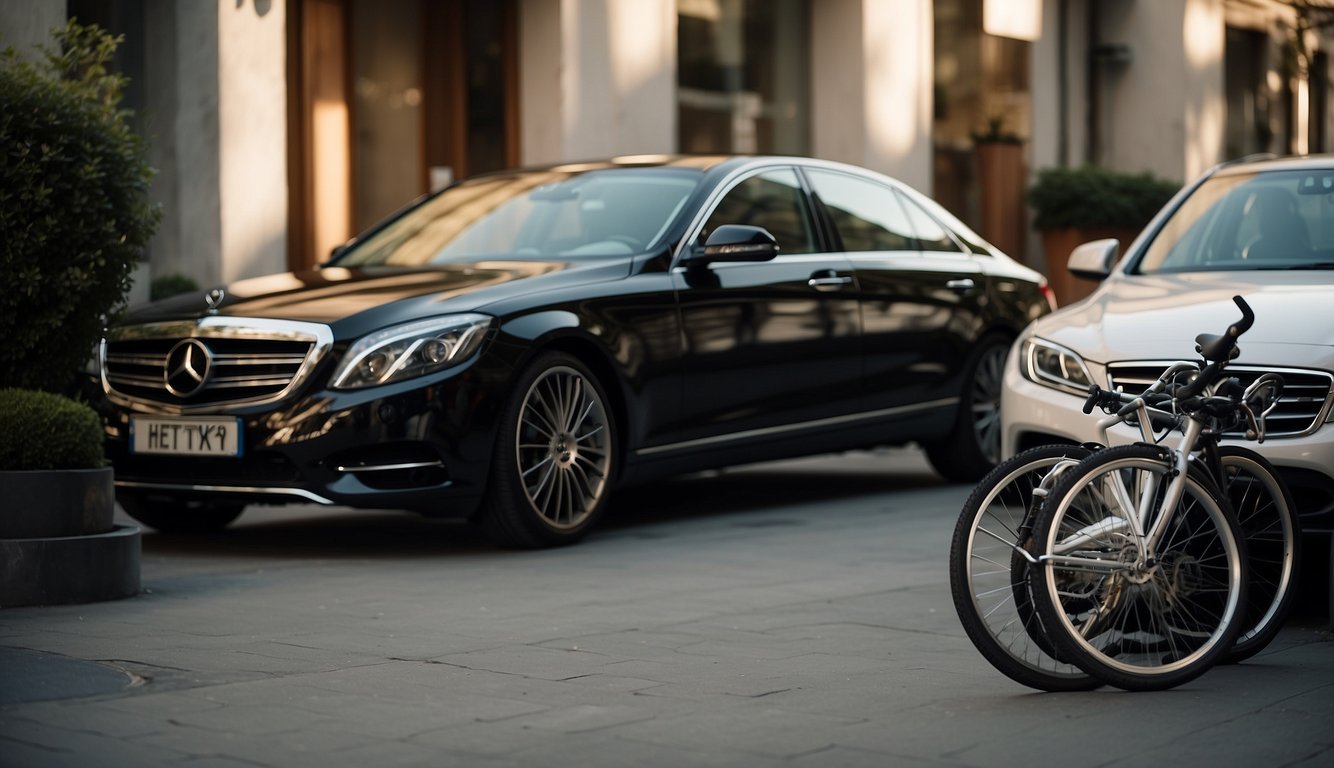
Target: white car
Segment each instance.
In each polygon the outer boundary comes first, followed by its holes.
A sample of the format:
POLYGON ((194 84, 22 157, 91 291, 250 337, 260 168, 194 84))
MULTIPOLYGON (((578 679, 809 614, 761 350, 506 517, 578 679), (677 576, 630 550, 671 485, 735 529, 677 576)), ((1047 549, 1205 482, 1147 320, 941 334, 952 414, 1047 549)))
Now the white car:
MULTIPOLYGON (((1117 262, 1117 241, 1103 240, 1081 246, 1069 258, 1074 274, 1104 281, 1090 297, 1037 320, 1016 340, 1007 364, 1002 395, 1002 451, 1005 457, 1040 443, 1096 441, 1098 412, 1086 416, 1081 410, 1090 384, 1131 392, 1143 390, 1174 360, 1199 360, 1193 339, 1200 333, 1220 334, 1240 317, 1232 296, 1241 295, 1255 311, 1255 325, 1239 339, 1240 354, 1227 370, 1244 384, 1265 371, 1277 371, 1286 380, 1282 399, 1268 419, 1265 443, 1249 443, 1277 465, 1292 490, 1306 533, 1334 531, 1334 299, 1334 161, 1334 157, 1252 161, 1219 166, 1183 190, 1157 216, 1117 262)), ((1138 440, 1138 430, 1122 427, 1110 435, 1113 443, 1138 440)))

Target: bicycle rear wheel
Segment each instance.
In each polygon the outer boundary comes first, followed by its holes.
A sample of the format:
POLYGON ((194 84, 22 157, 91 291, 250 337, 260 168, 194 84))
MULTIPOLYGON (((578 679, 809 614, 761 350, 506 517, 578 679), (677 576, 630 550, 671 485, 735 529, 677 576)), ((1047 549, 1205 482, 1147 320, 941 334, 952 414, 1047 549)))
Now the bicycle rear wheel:
POLYGON ((1171 510, 1164 535, 1152 560, 1142 560, 1132 521, 1147 510, 1146 532, 1163 509, 1164 496, 1173 472, 1172 454, 1161 447, 1140 444, 1111 448, 1098 452, 1062 476, 1038 514, 1034 535, 1037 552, 1051 560, 1029 569, 1035 606, 1059 656, 1107 684, 1128 690, 1160 690, 1183 684, 1205 672, 1231 649, 1241 627, 1246 584, 1244 543, 1229 504, 1194 473, 1186 475, 1183 496, 1171 510))
POLYGON ((1033 492, 1054 466, 1063 461, 1078 462, 1091 452, 1082 446, 1048 445, 1027 450, 998 465, 980 481, 962 507, 952 538, 949 563, 952 598, 962 626, 977 649, 1001 673, 1023 685, 1045 691, 1073 691, 1094 689, 1102 683, 1072 665, 1057 660, 1033 609, 1024 547, 1031 543, 1033 492))
POLYGON ((1221 663, 1235 663, 1250 658, 1265 648, 1277 636, 1293 607, 1295 577, 1300 571, 1301 533, 1294 503, 1287 487, 1268 460, 1253 450, 1239 446, 1221 446, 1219 452, 1224 474, 1222 491, 1232 506, 1246 544, 1248 574, 1247 595, 1241 631, 1232 649, 1221 663))

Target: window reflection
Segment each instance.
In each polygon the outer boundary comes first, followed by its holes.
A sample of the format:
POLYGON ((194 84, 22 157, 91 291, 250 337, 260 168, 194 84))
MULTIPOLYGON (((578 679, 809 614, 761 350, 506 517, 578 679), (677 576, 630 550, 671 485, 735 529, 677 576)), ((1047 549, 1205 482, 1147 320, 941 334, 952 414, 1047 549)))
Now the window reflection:
POLYGON ((658 244, 698 183, 699 174, 690 170, 602 170, 578 174, 540 172, 484 177, 455 186, 377 232, 348 251, 336 264, 342 267, 388 264, 409 266, 490 258, 553 259, 626 255, 644 252, 658 244))
POLYGON ((912 231, 905 213, 892 189, 875 183, 842 174, 811 170, 806 173, 825 208, 829 212, 846 251, 899 251, 912 249, 912 231))
POLYGON ((761 153, 806 154, 809 150, 809 96, 808 77, 810 12, 808 0, 678 0, 678 138, 681 151, 695 153, 761 153))
POLYGON ((757 175, 743 181, 730 190, 710 216, 702 234, 705 238, 720 225, 735 224, 762 227, 770 232, 778 242, 781 254, 802 254, 815 252, 815 241, 805 200, 795 173, 791 168, 757 175))

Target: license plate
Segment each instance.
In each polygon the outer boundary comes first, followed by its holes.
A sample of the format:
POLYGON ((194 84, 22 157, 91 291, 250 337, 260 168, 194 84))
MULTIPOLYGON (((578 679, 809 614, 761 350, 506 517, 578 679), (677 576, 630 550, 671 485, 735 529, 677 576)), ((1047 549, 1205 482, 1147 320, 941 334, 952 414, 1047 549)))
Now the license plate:
POLYGON ((234 457, 240 455, 241 420, 236 417, 157 418, 133 417, 130 426, 132 451, 137 454, 155 454, 234 457))

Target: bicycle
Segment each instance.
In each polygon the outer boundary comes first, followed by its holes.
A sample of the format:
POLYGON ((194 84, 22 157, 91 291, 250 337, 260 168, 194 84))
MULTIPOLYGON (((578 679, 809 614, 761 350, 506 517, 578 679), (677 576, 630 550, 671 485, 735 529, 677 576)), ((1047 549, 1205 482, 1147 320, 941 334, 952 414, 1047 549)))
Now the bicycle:
MULTIPOLYGON (((1029 568, 1038 561, 1033 554, 1030 534, 1039 505, 1061 474, 1106 445, 1108 430, 1116 424, 1136 421, 1135 396, 1093 388, 1084 410, 1089 413, 1100 401, 1105 409, 1116 407, 1111 417, 1099 422, 1100 444, 1040 446, 1011 457, 982 479, 964 504, 954 530, 950 553, 950 576, 953 601, 965 631, 984 657, 1003 674, 1026 686, 1049 691, 1089 690, 1102 684, 1101 680, 1058 658, 1031 604, 1029 568)), ((1266 459, 1247 448, 1218 445, 1219 431, 1201 433, 1201 451, 1189 471, 1210 474, 1245 520, 1242 527, 1252 548, 1252 585, 1247 627, 1223 661, 1238 662, 1261 651, 1276 635, 1292 604, 1291 583, 1297 567, 1300 540, 1292 499, 1266 459)), ((1263 441, 1263 416, 1271 410, 1281 388, 1281 379, 1271 374, 1242 395, 1246 402, 1260 405, 1257 440, 1263 441)), ((1200 372, 1195 363, 1179 363, 1171 367, 1141 395, 1158 406, 1171 401, 1166 393, 1181 376, 1200 372)), ((1144 443, 1157 442, 1151 426, 1154 422, 1177 426, 1179 415, 1159 412, 1150 419, 1137 419, 1144 443)))
MULTIPOLYGON (((1245 599, 1251 580, 1246 535, 1222 486, 1227 477, 1217 443, 1222 433, 1244 419, 1251 437, 1263 439, 1263 416, 1273 405, 1282 381, 1275 376, 1264 377, 1245 390, 1234 379, 1219 383, 1229 361, 1239 354, 1236 342, 1255 319, 1242 297, 1233 297, 1243 317, 1220 336, 1202 334, 1195 340, 1205 365, 1188 383, 1132 399, 1121 393, 1092 389, 1085 407, 1115 408, 1116 418, 1134 418, 1144 425, 1153 423, 1151 408, 1172 407, 1165 415, 1184 434, 1174 448, 1152 440, 1098 450, 1059 477, 1034 520, 1033 547, 1040 565, 1028 569, 1030 595, 1053 654, 1101 681, 1128 690, 1157 690, 1183 684, 1234 654, 1252 654, 1273 638, 1291 596, 1291 568, 1256 624, 1245 599)), ((1292 501, 1271 469, 1256 453, 1235 454, 1254 472, 1265 474, 1289 514, 1292 501)), ((1295 566, 1299 535, 1294 518, 1282 524, 1291 535, 1289 566, 1295 566)))

